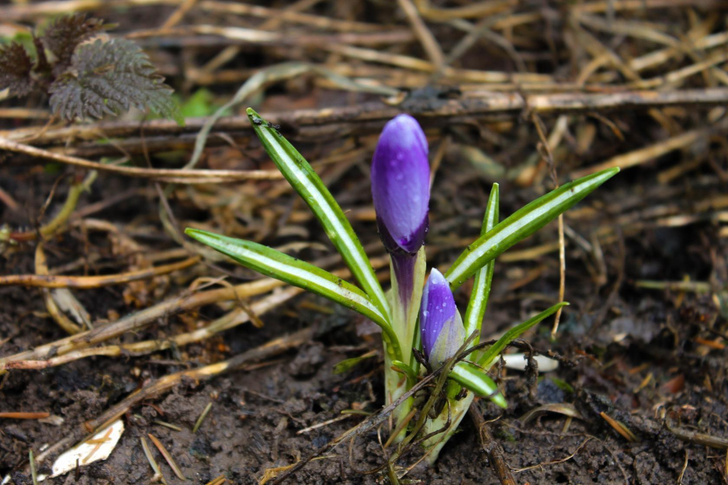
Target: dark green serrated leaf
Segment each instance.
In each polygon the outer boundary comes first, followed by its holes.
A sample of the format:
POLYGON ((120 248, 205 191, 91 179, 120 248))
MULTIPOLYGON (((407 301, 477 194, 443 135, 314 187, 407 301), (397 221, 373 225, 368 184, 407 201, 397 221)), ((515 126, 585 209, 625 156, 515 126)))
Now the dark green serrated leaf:
POLYGON ((49 90, 51 94, 50 103, 54 113, 68 120, 90 118, 100 118, 106 115, 115 115, 128 110, 132 106, 153 112, 165 117, 174 118, 179 122, 178 107, 171 95, 172 89, 163 82, 163 77, 159 75, 147 56, 136 44, 125 39, 114 39, 105 42, 99 39, 91 43, 80 45, 73 54, 71 67, 54 81, 49 90))
POLYGON ((33 63, 25 48, 19 43, 14 42, 6 45, 0 45, 0 90, 10 89, 8 95, 20 97, 28 95, 32 90, 34 85, 31 76, 31 71, 33 67, 33 63))
POLYGON ((77 46, 81 43, 90 39, 98 33, 102 31, 108 26, 103 25, 103 20, 94 18, 87 18, 85 14, 77 14, 59 17, 47 26, 41 38, 44 45, 51 52, 55 58, 54 69, 54 74, 59 75, 71 65, 72 57, 77 46))

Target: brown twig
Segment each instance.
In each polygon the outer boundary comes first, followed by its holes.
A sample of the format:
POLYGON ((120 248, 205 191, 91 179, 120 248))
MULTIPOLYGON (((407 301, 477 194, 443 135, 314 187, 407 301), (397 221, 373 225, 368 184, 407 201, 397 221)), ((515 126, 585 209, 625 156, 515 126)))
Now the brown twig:
POLYGON ((244 171, 228 170, 168 169, 154 169, 109 165, 82 159, 77 157, 69 156, 41 149, 28 145, 11 141, 0 137, 0 150, 5 150, 33 157, 88 169, 109 172, 133 177, 157 180, 163 182, 186 183, 198 184, 202 183, 231 182, 247 180, 274 180, 281 179, 282 175, 277 171, 266 171, 258 170, 244 171))
POLYGON ((49 417, 51 413, 45 412, 0 412, 0 419, 44 419, 49 417))
POLYGON ((154 277, 185 269, 201 261, 197 255, 179 262, 155 267, 116 274, 99 276, 67 276, 44 274, 6 275, 0 275, 0 286, 9 286, 14 285, 47 288, 74 288, 87 289, 126 283, 154 277))
MULTIPOLYGON (((294 138, 305 136, 307 128, 312 130, 327 127, 329 132, 342 129, 360 133, 362 129, 373 132, 398 113, 406 111, 422 120, 426 125, 449 124, 454 119, 478 116, 504 115, 519 116, 526 110, 540 114, 577 113, 689 106, 704 107, 721 106, 728 103, 728 88, 689 89, 670 91, 635 91, 611 87, 605 92, 590 93, 582 92, 526 94, 494 92, 482 87, 469 90, 459 99, 421 98, 406 99, 400 106, 387 106, 377 102, 364 103, 358 106, 309 110, 310 109, 261 114, 267 120, 283 127, 282 132, 288 137, 295 128, 294 138), (366 124, 376 122, 376 127, 366 124)), ((34 139, 35 146, 65 145, 71 140, 87 140, 101 137, 118 138, 138 135, 141 128, 139 122, 111 121, 88 125, 50 128, 34 139)), ((207 118, 190 118, 183 127, 170 120, 153 120, 145 122, 144 131, 147 136, 194 134, 202 128, 207 118)), ((215 131, 253 135, 247 116, 229 116, 219 120, 214 127, 215 131)), ((41 128, 28 128, 0 132, 0 149, 16 151, 11 143, 37 134, 41 128)), ((164 177, 175 176, 180 177, 213 176, 212 170, 197 174, 180 175, 174 169, 148 176, 164 177)), ((256 179, 256 172, 246 176, 237 172, 240 180, 256 179)), ((258 177, 268 179, 272 172, 264 172, 258 177)), ((506 82, 510 77, 503 74, 499 79, 506 82)), ((115 167, 120 173, 130 167, 115 167)), ((80 164, 88 168, 99 168, 95 165, 80 164)), ((217 176, 227 176, 227 170, 217 176)))
POLYGON ((470 406, 469 414, 474 423, 477 430, 480 443, 483 450, 486 454, 493 470, 502 485, 516 485, 517 483, 505 459, 505 454, 499 443, 495 441, 488 428, 488 425, 482 416, 476 400, 470 406))

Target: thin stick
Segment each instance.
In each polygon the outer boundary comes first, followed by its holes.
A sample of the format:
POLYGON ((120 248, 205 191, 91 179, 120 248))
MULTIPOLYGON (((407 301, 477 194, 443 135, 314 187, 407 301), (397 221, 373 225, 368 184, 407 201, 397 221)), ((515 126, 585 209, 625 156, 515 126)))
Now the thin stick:
POLYGON ((44 419, 49 417, 51 413, 45 412, 0 412, 0 419, 44 419))
POLYGON ((488 425, 483 418, 478 407, 477 400, 470 404, 469 414, 475 425, 478 431, 478 435, 481 447, 486 454, 493 470, 502 485, 516 485, 517 483, 505 459, 505 454, 503 449, 499 443, 495 440, 488 429, 488 425))
POLYGON ((163 182, 170 181, 177 183, 190 183, 194 184, 209 183, 210 179, 216 182, 224 181, 229 182, 248 180, 275 180, 282 179, 282 175, 277 171, 254 170, 246 171, 229 170, 171 169, 152 169, 111 165, 99 163, 76 157, 64 155, 6 139, 0 137, 0 149, 65 164, 94 170, 110 172, 138 178, 151 179, 163 182))
MULTIPOLYGON (((307 110, 291 110, 274 113, 266 113, 262 116, 271 123, 298 128, 294 139, 320 138, 324 128, 329 137, 343 128, 352 133, 361 133, 364 125, 368 132, 380 128, 387 121, 403 111, 407 111, 429 126, 449 125, 455 120, 476 116, 503 115, 521 117, 524 110, 541 114, 600 112, 604 111, 660 108, 680 106, 723 106, 728 104, 728 88, 689 89, 668 91, 634 90, 600 93, 585 93, 581 92, 525 94, 518 92, 499 92, 481 86, 468 90, 467 95, 458 99, 422 98, 406 99, 400 106, 387 106, 377 102, 364 103, 356 106, 307 110)), ((121 138, 140 133, 139 122, 114 121, 97 123, 92 126, 83 125, 51 128, 43 131, 39 127, 0 132, 0 148, 46 159, 47 151, 23 151, 39 149, 14 142, 33 135, 35 145, 51 145, 66 146, 69 140, 84 140, 102 138, 121 138)), ((170 178, 247 180, 252 179, 278 179, 281 175, 276 171, 224 171, 206 170, 188 171, 109 166, 77 158, 69 163, 88 168, 98 168, 129 176, 162 180, 170 178)), ((150 136, 174 136, 176 140, 180 135, 198 133, 208 118, 190 118, 183 127, 170 120, 152 120, 144 124, 144 132, 150 136)), ((247 116, 231 116, 218 120, 212 133, 241 133, 249 137, 253 133, 247 116)), ((100 154, 119 153, 111 146, 103 148, 93 147, 100 154)), ((66 156, 52 153, 60 163, 65 163, 66 156)), ((511 79, 505 74, 499 77, 502 83, 511 79)))
POLYGON ((145 269, 110 275, 96 276, 68 276, 41 274, 8 275, 0 276, 0 286, 11 286, 15 285, 32 287, 51 288, 73 288, 88 289, 126 283, 155 277, 181 270, 200 262, 198 255, 179 262, 145 269))

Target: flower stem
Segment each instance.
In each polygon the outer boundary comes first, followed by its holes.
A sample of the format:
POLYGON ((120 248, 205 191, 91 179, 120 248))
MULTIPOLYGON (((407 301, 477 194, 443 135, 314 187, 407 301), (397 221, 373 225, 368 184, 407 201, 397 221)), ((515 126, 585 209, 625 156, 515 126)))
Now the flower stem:
MULTIPOLYGON (((415 384, 401 373, 392 369, 392 361, 396 358, 412 367, 416 376, 419 366, 413 358, 412 347, 419 345, 417 322, 425 273, 425 253, 423 247, 415 254, 399 253, 391 255, 392 290, 387 294, 392 312, 392 328, 397 337, 401 354, 397 357, 390 351, 391 342, 385 341, 385 382, 386 404, 392 403, 415 384)), ((393 412, 392 431, 405 418, 412 408, 413 400, 409 398, 393 412)), ((406 428, 399 431, 397 436, 393 438, 392 442, 400 442, 406 433, 406 428)))

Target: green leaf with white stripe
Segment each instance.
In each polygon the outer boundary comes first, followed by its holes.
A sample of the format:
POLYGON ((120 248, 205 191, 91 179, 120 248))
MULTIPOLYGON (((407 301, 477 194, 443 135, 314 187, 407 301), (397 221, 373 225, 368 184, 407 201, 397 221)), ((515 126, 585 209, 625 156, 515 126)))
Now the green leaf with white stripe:
POLYGON ((480 269, 512 246, 526 238, 573 206, 606 181, 619 172, 619 168, 612 168, 582 178, 566 184, 531 202, 501 222, 470 245, 458 258, 445 274, 446 279, 450 282, 452 289, 456 289, 468 278, 480 269))
POLYGON ((454 380, 459 384, 479 396, 489 398, 497 405, 503 408, 507 408, 507 403, 504 397, 499 391, 493 380, 487 375, 485 371, 477 366, 470 363, 461 361, 456 364, 451 371, 448 377, 454 380))
POLYGON ((267 276, 277 279, 320 295, 364 315, 380 326, 387 334, 394 335, 387 319, 362 290, 355 286, 318 267, 258 243, 229 237, 197 229, 187 228, 184 232, 192 238, 230 257, 240 264, 267 276))
POLYGON ((386 319, 390 320, 390 309, 383 290, 376 277, 369 260, 351 226, 340 207, 308 162, 278 131, 275 127, 264 120, 252 109, 248 108, 247 113, 254 129, 267 153, 290 184, 309 206, 321 223, 327 235, 340 254, 360 285, 386 319))
MULTIPOLYGON (((476 334, 473 344, 477 345, 480 338, 480 331, 488 300, 491 288, 491 284, 494 272, 495 260, 492 260, 476 272, 473 287, 466 312, 464 317, 465 335, 471 335, 474 331, 476 334)), ((481 231, 481 236, 486 234, 498 223, 499 203, 499 186, 496 182, 492 188, 486 208, 484 219, 481 231)))
POLYGON ((495 360, 512 341, 519 337, 525 332, 545 319, 550 316, 563 307, 570 304, 566 302, 561 302, 551 307, 522 323, 511 328, 492 345, 480 354, 476 359, 477 364, 481 366, 485 369, 489 369, 492 364, 495 360))

